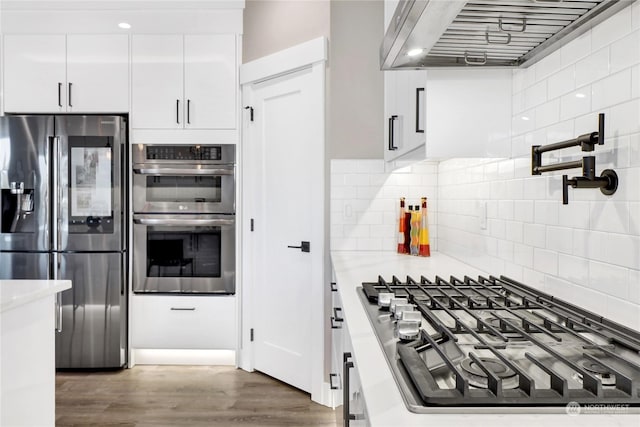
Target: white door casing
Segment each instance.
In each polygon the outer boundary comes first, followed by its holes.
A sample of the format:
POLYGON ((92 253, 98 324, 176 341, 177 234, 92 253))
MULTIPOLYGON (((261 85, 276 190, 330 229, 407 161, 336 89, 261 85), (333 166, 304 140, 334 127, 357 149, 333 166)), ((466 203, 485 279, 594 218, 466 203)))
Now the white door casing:
POLYGON ((324 166, 324 72, 326 56, 326 39, 320 38, 246 64, 241 68, 244 105, 253 107, 254 121, 249 122, 250 112, 245 110, 243 121, 243 230, 242 235, 243 283, 242 345, 239 366, 249 370, 256 369, 310 393, 313 400, 325 404, 324 353, 324 166), (302 241, 310 241, 310 253, 289 246, 300 246, 302 241), (251 328, 254 332, 254 341, 249 340, 251 328), (252 218, 255 231, 250 231, 252 218))

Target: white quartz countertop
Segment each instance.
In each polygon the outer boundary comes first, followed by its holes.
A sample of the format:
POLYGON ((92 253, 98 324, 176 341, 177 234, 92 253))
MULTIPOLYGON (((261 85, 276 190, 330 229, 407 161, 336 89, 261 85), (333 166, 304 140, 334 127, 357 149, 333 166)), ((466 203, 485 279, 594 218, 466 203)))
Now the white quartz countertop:
POLYGON ((0 313, 11 310, 33 301, 71 288, 72 284, 71 280, 0 280, 0 313))
POLYGON ((497 274, 501 272, 486 272, 435 251, 429 259, 387 252, 333 251, 331 255, 337 286, 343 305, 343 315, 347 323, 353 348, 353 359, 359 373, 367 409, 368 423, 374 427, 387 426, 444 426, 463 425, 467 427, 517 425, 521 427, 557 426, 629 426, 638 427, 640 423, 640 414, 583 414, 571 416, 564 414, 506 413, 452 413, 416 414, 409 412, 403 400, 356 290, 362 283, 376 281, 380 274, 386 279, 394 275, 402 279, 407 275, 419 280, 421 274, 430 279, 438 275, 448 278, 451 274, 458 277, 497 274))

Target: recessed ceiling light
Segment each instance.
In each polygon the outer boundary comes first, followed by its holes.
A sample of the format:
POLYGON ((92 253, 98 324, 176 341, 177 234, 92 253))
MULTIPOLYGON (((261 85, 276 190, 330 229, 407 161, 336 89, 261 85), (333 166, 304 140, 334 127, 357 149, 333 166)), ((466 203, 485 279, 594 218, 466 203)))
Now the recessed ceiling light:
POLYGON ((122 22, 118 24, 118 27, 124 29, 130 29, 131 27, 130 23, 122 22))
POLYGON ((584 98, 587 96, 583 93, 576 93, 575 97, 578 98, 584 98))
POLYGON ((411 57, 419 55, 425 50, 421 48, 415 48, 417 49, 412 49, 407 52, 407 55, 411 57))

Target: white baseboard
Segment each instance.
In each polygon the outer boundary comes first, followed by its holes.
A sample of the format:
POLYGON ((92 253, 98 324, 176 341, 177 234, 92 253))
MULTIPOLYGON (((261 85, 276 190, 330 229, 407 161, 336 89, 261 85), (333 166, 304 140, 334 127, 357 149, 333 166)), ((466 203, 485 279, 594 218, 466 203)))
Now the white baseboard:
POLYGON ((236 366, 236 352, 233 350, 204 350, 182 349, 132 349, 132 361, 131 365, 221 365, 236 366))

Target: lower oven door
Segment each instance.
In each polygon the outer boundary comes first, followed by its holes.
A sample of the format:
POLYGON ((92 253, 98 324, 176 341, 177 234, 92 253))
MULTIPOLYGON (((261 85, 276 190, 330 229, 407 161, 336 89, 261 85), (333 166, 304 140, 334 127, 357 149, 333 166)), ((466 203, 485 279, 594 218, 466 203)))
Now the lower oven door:
POLYGON ((202 215, 194 215, 134 214, 133 291, 137 293, 200 294, 235 294, 235 215, 214 214, 202 215))

